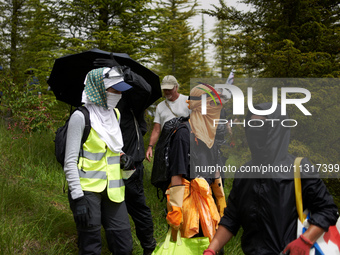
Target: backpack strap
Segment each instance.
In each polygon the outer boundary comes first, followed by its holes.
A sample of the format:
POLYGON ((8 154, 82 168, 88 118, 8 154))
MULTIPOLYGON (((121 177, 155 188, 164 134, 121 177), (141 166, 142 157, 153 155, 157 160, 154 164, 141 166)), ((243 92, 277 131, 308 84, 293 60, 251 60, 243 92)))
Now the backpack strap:
POLYGON ((300 173, 301 171, 300 167, 303 157, 296 157, 295 161, 294 162, 294 184, 295 190, 296 206, 300 222, 303 223, 306 218, 306 216, 303 212, 302 190, 302 189, 300 173))
POLYGON ((120 112, 118 108, 114 108, 114 112, 116 117, 119 123, 120 119, 120 112))
POLYGON ((79 108, 78 106, 76 110, 78 110, 82 112, 84 116, 85 120, 85 126, 81 142, 81 149, 82 147, 82 146, 86 141, 89 135, 91 129, 90 116, 88 109, 84 106, 80 106, 79 108))
POLYGON ((167 100, 165 100, 165 103, 166 105, 174 116, 178 118, 179 116, 175 113, 173 112, 167 100))
MULTIPOLYGON (((84 116, 85 120, 85 125, 81 141, 80 150, 81 156, 84 157, 84 154, 83 145, 86 141, 89 135, 91 130, 90 116, 88 109, 84 106, 81 106, 76 108, 76 110, 78 110, 82 112, 84 116)), ((78 156, 78 162, 76 163, 79 163, 79 158, 78 156)))

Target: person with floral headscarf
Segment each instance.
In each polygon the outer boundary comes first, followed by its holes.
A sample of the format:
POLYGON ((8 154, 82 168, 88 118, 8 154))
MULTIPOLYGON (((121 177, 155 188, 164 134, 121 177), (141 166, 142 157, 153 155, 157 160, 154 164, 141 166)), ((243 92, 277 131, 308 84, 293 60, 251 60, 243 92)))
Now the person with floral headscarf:
POLYGON ((109 250, 114 254, 132 254, 132 237, 129 219, 124 199, 125 189, 123 178, 132 173, 134 167, 132 158, 122 152, 123 140, 119 125, 120 115, 119 111, 115 108, 121 97, 123 92, 131 88, 129 84, 125 83, 118 68, 99 68, 90 71, 86 77, 82 100, 89 112, 91 127, 90 134, 81 148, 81 140, 85 125, 85 116, 79 111, 75 111, 70 118, 67 134, 64 169, 69 189, 69 202, 77 226, 79 254, 101 254, 101 224, 104 227, 109 250))
POLYGON ((166 192, 168 212, 166 218, 169 225, 174 229, 173 233, 173 237, 175 237, 176 230, 180 230, 182 237, 190 238, 199 235, 207 236, 211 241, 215 234, 220 218, 220 212, 224 212, 225 202, 223 188, 220 183, 222 179, 218 176, 199 176, 194 173, 190 173, 191 164, 205 166, 213 164, 215 149, 214 144, 216 132, 216 128, 213 124, 213 119, 218 119, 222 108, 222 104, 217 104, 215 99, 210 97, 207 101, 207 115, 202 115, 201 111, 202 95, 212 91, 203 85, 198 85, 191 90, 189 99, 190 103, 189 107, 191 111, 189 122, 191 128, 179 128, 176 132, 171 141, 169 159, 171 182, 170 186, 166 192), (218 198, 217 207, 212 195, 212 189, 216 198, 218 198), (194 146, 191 143, 194 139, 194 146))

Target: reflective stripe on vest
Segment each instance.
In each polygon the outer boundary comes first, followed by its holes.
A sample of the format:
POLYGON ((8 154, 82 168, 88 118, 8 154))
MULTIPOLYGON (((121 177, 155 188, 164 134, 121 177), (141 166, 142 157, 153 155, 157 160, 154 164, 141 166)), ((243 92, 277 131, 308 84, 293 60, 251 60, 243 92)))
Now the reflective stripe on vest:
POLYGON ((112 152, 100 138, 95 130, 91 128, 88 138, 83 146, 83 152, 80 156, 78 166, 81 186, 84 191, 101 192, 107 188, 108 196, 112 201, 119 203, 124 201, 125 188, 120 169, 120 154, 112 152))

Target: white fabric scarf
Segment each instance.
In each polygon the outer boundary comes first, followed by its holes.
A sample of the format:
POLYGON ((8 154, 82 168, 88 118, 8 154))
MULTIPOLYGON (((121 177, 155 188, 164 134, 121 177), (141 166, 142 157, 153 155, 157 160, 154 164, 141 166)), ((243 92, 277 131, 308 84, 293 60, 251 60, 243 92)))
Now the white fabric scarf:
POLYGON ((86 95, 85 91, 83 91, 82 98, 82 102, 85 102, 85 107, 89 110, 91 123, 91 127, 96 131, 100 138, 104 141, 111 151, 118 153, 122 153, 123 141, 122 134, 115 114, 113 109, 106 109, 102 107, 96 105, 89 101, 86 95))

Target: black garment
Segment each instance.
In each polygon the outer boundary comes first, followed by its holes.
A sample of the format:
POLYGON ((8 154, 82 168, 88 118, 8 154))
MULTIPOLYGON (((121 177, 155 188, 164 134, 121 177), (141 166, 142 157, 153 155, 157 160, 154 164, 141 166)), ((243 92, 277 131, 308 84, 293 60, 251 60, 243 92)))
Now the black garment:
POLYGON ((134 161, 141 162, 144 160, 145 154, 143 136, 147 131, 147 126, 144 117, 144 106, 138 105, 138 101, 132 99, 132 95, 135 95, 138 91, 138 95, 142 98, 149 98, 151 91, 151 86, 140 76, 132 72, 131 72, 129 68, 124 68, 124 81, 133 86, 133 89, 123 92, 121 100, 118 102, 117 107, 121 113, 120 126, 122 133, 124 145, 123 150, 125 153, 133 157, 134 161))
MULTIPOLYGON (((220 223, 235 235, 241 225, 244 231, 241 242, 244 254, 278 254, 283 250, 285 246, 296 238, 296 226, 297 214, 295 200, 294 179, 234 179, 233 187, 227 201, 227 207, 221 220, 220 223)), ((304 208, 308 208, 312 213, 312 218, 310 223, 326 229, 331 225, 335 224, 337 217, 337 209, 332 199, 321 179, 302 179, 303 200, 304 208)))
MULTIPOLYGON (((268 175, 264 175, 260 173, 249 174, 241 171, 245 167, 255 166, 252 160, 240 168, 235 177, 232 189, 228 198, 227 205, 220 223, 235 235, 241 226, 244 230, 241 243, 244 254, 264 255, 279 254, 287 244, 296 239, 296 222, 298 215, 296 209, 294 182, 294 175, 293 170, 289 173, 276 173, 268 175)), ((334 225, 338 217, 337 208, 332 198, 323 182, 318 177, 301 172, 302 192, 304 209, 308 208, 313 213, 309 222, 322 228, 327 230, 330 225, 334 225)), ((255 165, 262 164, 269 164, 272 166, 285 166, 291 169, 294 163, 295 156, 288 154, 289 136, 289 129, 281 126, 278 120, 273 128, 269 127, 263 147, 261 140, 259 146, 263 153, 259 159, 255 159, 255 165)), ((273 114, 266 117, 269 119, 284 119, 288 117, 281 116, 279 107, 273 114)), ((248 142, 256 144, 257 138, 250 136, 246 128, 248 142)), ((261 109, 269 109, 271 104, 263 104, 258 106, 261 109)), ((311 164, 305 157, 300 165, 311 164)), ((253 159, 257 153, 254 145, 252 152, 253 159)), ((251 118, 249 113, 247 119, 251 118)))
POLYGON ((186 128, 180 128, 174 135, 170 142, 169 165, 170 177, 178 175, 182 175, 184 179, 190 180, 194 178, 190 178, 190 131, 186 128))
POLYGON ((135 116, 131 108, 129 108, 129 102, 120 100, 117 106, 121 114, 120 126, 122 133, 123 141, 124 145, 122 149, 126 154, 133 157, 134 161, 138 162, 142 162, 144 160, 145 154, 144 146, 142 129, 147 125, 144 118, 144 111, 139 116, 135 116))
MULTIPOLYGON (((103 192, 99 193, 84 191, 85 198, 88 202, 90 215, 89 226, 87 227, 81 226, 77 224, 79 254, 85 255, 86 254, 101 254, 101 226, 102 224, 106 232, 106 237, 109 249, 113 254, 123 254, 128 255, 132 254, 133 243, 132 242, 131 230, 125 202, 119 203, 115 203, 108 198, 107 192, 106 188, 103 192)), ((69 193, 69 200, 71 209, 74 214, 75 211, 75 205, 69 193)))
MULTIPOLYGON (((126 154, 132 156, 135 162, 136 171, 129 179, 124 181, 125 185, 125 200, 128 212, 135 224, 137 237, 140 241, 145 253, 153 251, 156 246, 156 242, 153 236, 153 225, 151 212, 150 208, 146 205, 143 187, 143 166, 142 161, 144 160, 145 154, 143 136, 147 130, 147 126, 144 117, 144 111, 145 107, 141 106, 138 101, 132 97, 137 94, 142 98, 149 98, 151 91, 151 86, 140 76, 131 71, 129 68, 124 67, 124 81, 133 86, 133 90, 129 91, 123 92, 122 98, 119 102, 117 106, 121 114, 120 126, 122 134, 124 145, 122 149, 126 154)), ((142 100, 145 102, 148 100, 142 100)))
POLYGON ((136 234, 145 252, 147 250, 152 251, 156 248, 156 241, 153 236, 153 225, 151 212, 150 208, 146 205, 143 184, 143 171, 144 167, 141 161, 140 163, 136 164, 136 171, 128 180, 124 180, 125 186, 125 200, 128 212, 132 218, 135 224, 136 230, 136 234))
MULTIPOLYGON (((215 143, 216 143, 218 147, 222 147, 221 146, 226 144, 227 143, 226 138, 226 136, 228 133, 227 125, 225 124, 220 124, 220 122, 217 126, 215 138, 215 143)), ((221 119, 225 120, 227 117, 226 111, 223 107, 220 114, 220 119, 221 119)))
MULTIPOLYGON (((216 149, 212 152, 216 154, 213 155, 217 155, 217 164, 222 167, 225 166, 226 160, 227 162, 228 157, 225 156, 221 150, 221 147, 226 145, 227 144, 227 140, 226 138, 227 134, 229 134, 226 124, 220 124, 220 122, 217 126, 215 138, 215 142, 213 146, 216 149)), ((225 109, 223 107, 220 114, 220 119, 227 119, 227 114, 225 109)), ((224 174, 225 173, 221 172, 221 177, 223 178, 224 174)), ((224 183, 224 179, 222 179, 223 184, 224 183)))
POLYGON ((204 177, 209 184, 210 185, 213 181, 210 174, 206 172, 199 172, 195 171, 196 167, 204 167, 214 165, 216 166, 217 146, 213 146, 212 148, 208 148, 204 142, 199 139, 195 139, 195 135, 191 131, 186 128, 182 128, 177 130, 172 139, 170 144, 169 167, 170 173, 170 177, 182 174, 182 177, 190 181, 198 176, 204 177))

